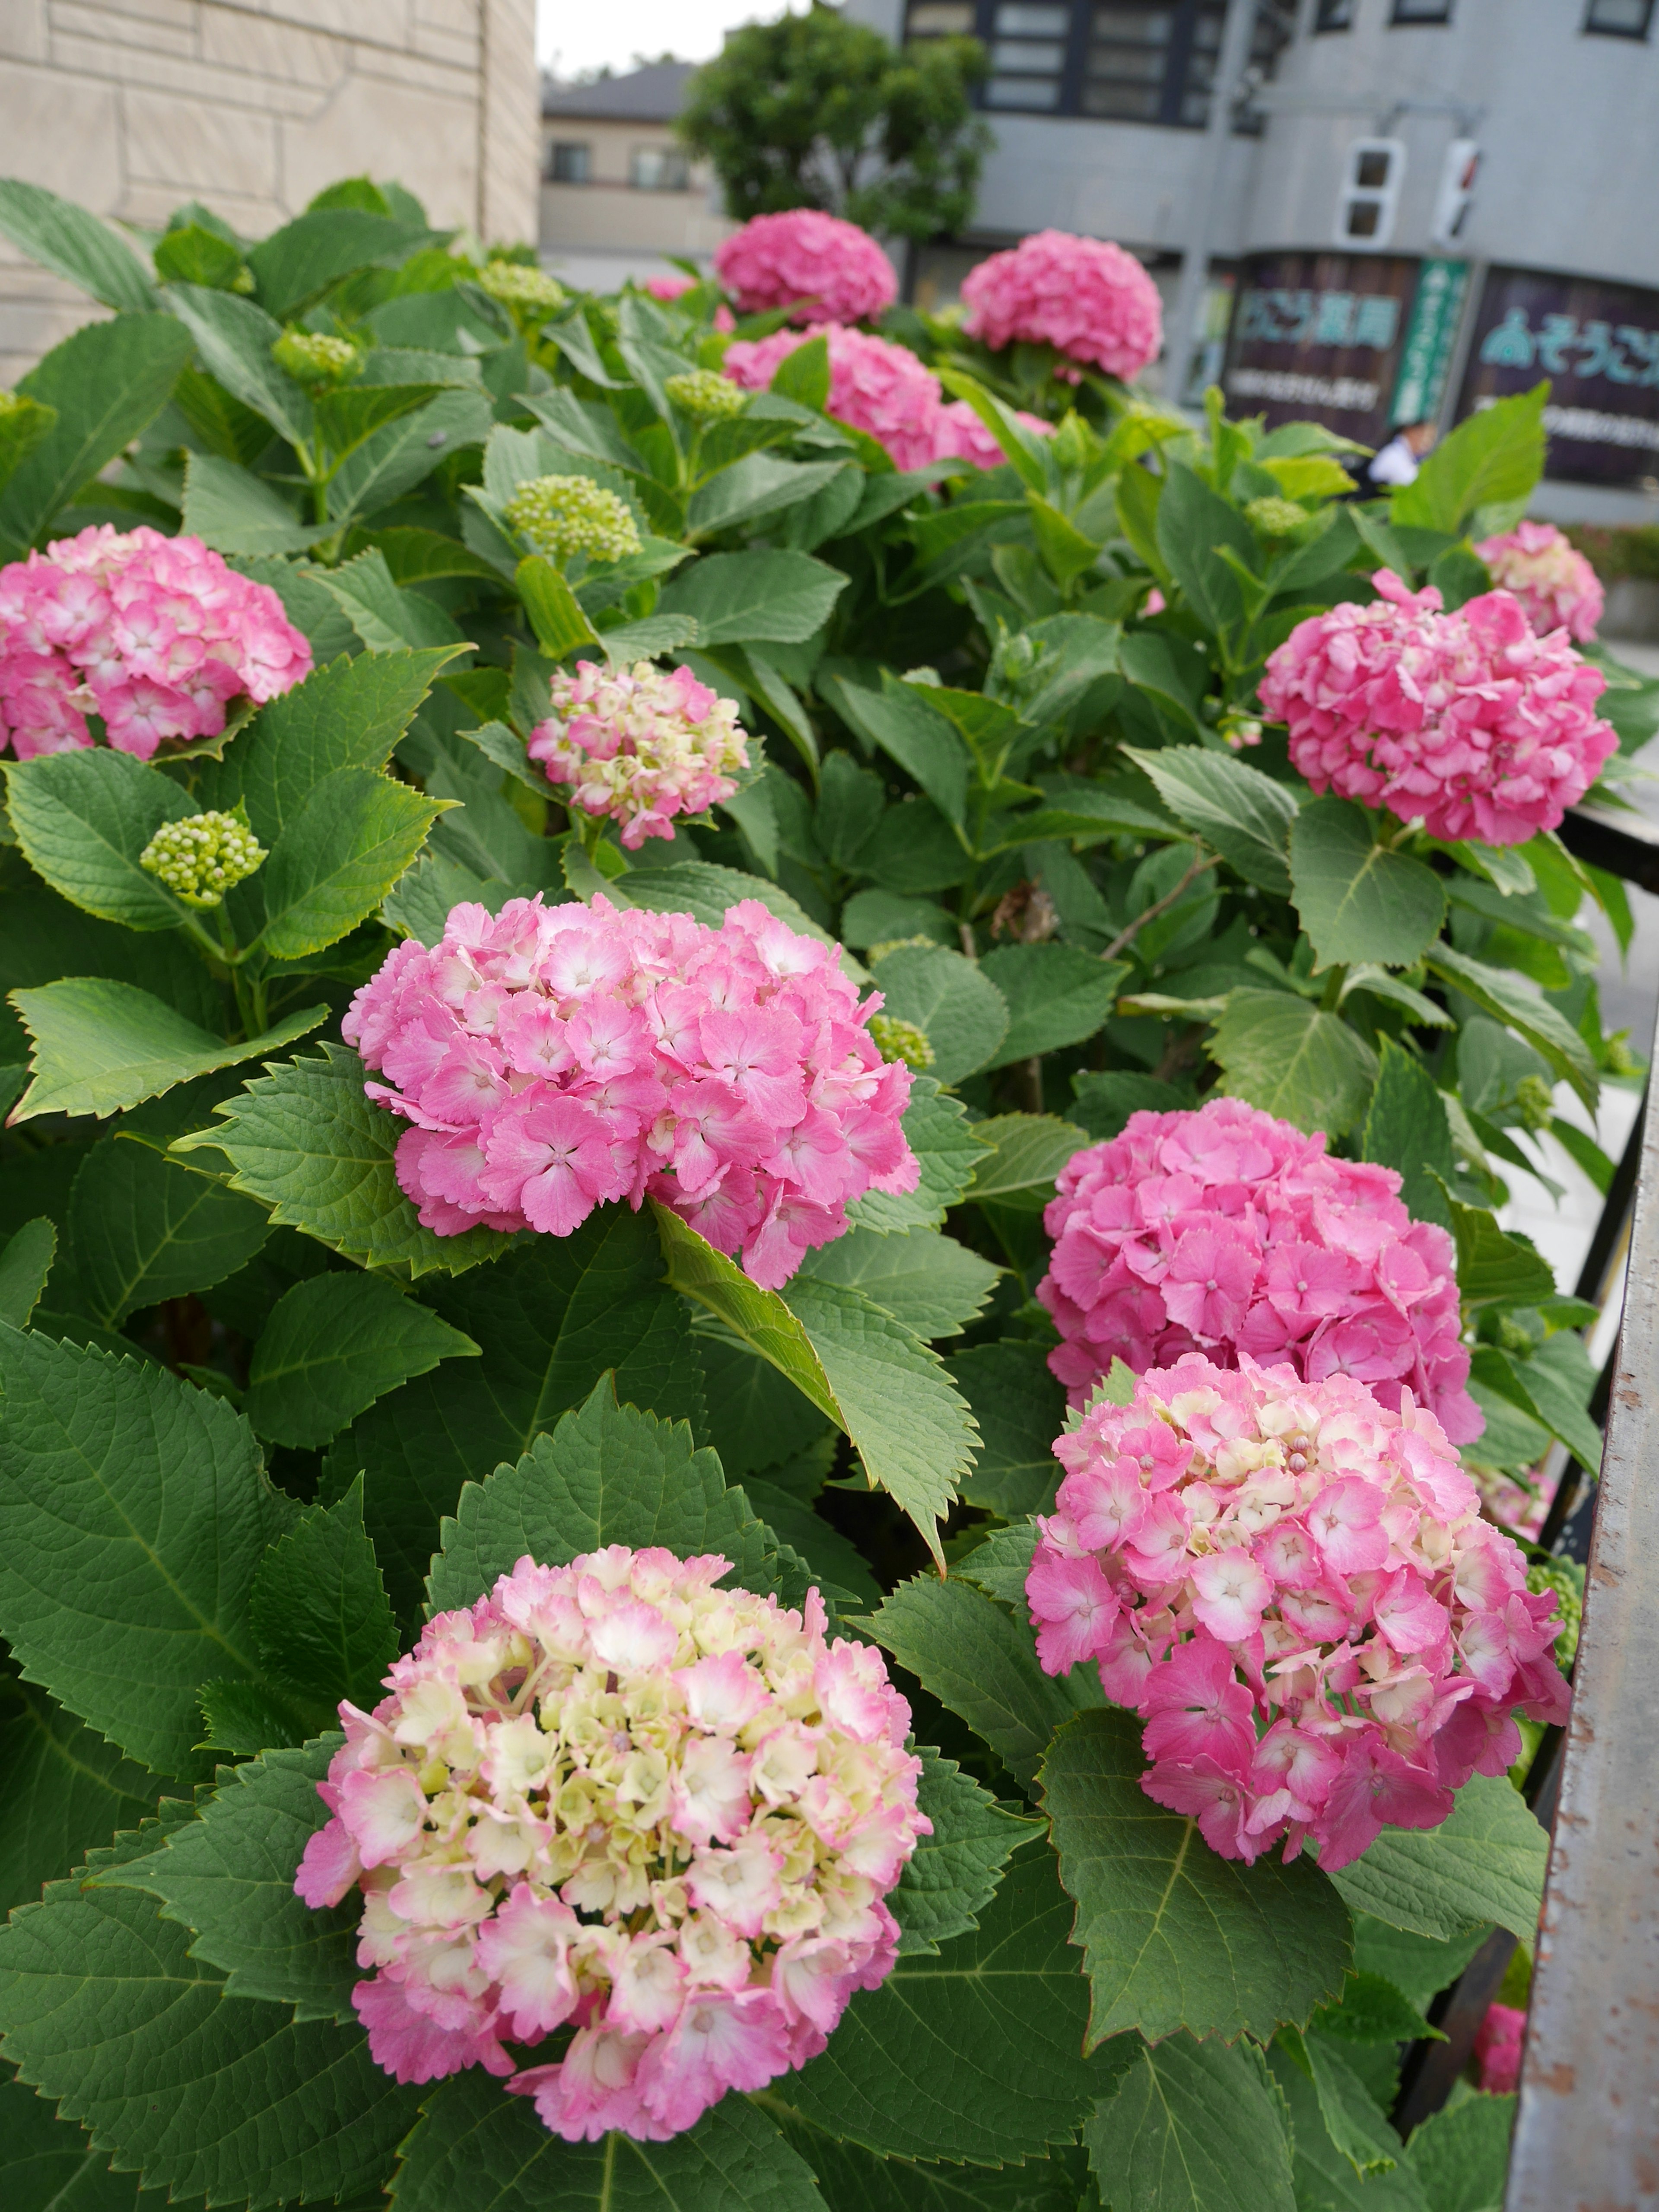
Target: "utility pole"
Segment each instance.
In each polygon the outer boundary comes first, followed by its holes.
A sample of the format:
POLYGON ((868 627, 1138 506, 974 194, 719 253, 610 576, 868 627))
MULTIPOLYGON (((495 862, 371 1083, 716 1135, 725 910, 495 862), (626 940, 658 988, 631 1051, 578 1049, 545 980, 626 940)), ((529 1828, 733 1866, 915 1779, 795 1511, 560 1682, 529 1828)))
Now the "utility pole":
POLYGON ((1175 306, 1165 336, 1165 399, 1173 404, 1181 404, 1194 351, 1200 340, 1222 165, 1231 132, 1233 102, 1248 65, 1257 11, 1256 0, 1229 0, 1212 87, 1207 125, 1195 175, 1191 216, 1175 306))

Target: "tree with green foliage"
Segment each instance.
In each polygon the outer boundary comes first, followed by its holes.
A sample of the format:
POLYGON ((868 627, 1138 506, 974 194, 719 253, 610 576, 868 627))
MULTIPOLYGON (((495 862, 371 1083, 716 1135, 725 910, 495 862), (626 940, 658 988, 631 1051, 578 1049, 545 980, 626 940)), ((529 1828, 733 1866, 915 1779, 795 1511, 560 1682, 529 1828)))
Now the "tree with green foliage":
POLYGON ((973 109, 971 93, 986 72, 985 51, 972 39, 938 40, 899 53, 880 34, 815 2, 808 14, 745 27, 727 37, 722 53, 697 73, 678 128, 688 147, 711 160, 721 181, 726 212, 736 220, 805 205, 839 214, 871 229, 919 240, 963 228, 973 210, 975 187, 992 134, 973 109))

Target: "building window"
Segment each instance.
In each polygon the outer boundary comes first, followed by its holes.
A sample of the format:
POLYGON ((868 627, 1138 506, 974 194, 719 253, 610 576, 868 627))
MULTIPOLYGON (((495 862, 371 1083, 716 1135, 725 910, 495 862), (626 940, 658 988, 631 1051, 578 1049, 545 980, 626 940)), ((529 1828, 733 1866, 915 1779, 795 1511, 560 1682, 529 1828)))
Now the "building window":
POLYGON ((630 156, 629 183, 635 189, 664 191, 680 191, 689 188, 689 161, 686 154, 670 147, 658 145, 633 148, 630 156))
POLYGON ((1393 0, 1390 27, 1449 24, 1452 15, 1452 0, 1393 0))
POLYGON ((1349 149, 1336 226, 1336 239, 1339 245, 1358 244, 1381 249, 1391 240, 1405 163, 1405 147, 1398 139, 1367 139, 1355 141, 1349 149))
POLYGON ((1036 0, 998 0, 991 11, 989 48, 992 72, 983 90, 986 104, 991 107, 1054 112, 1060 108, 1073 10, 1065 4, 1036 4, 1036 0))
POLYGON ((1315 33, 1349 31, 1354 27, 1356 0, 1319 0, 1312 27, 1315 33))
POLYGON ((1585 33, 1619 36, 1645 40, 1649 36, 1655 0, 1589 0, 1583 27, 1585 33))
POLYGON ((546 175, 549 180, 562 184, 585 185, 592 181, 591 147, 588 143, 554 141, 550 147, 546 175))
POLYGON ((974 0, 912 0, 905 25, 908 40, 939 37, 975 35, 976 26, 976 9, 974 0))

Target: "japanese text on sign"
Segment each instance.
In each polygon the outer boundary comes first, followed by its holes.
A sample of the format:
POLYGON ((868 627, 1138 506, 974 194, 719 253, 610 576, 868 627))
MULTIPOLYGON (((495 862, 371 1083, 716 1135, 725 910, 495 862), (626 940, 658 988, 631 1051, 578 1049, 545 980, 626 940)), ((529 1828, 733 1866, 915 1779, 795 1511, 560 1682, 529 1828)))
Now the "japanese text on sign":
POLYGON ((1585 320, 1565 313, 1543 313, 1535 330, 1524 307, 1512 307, 1486 337, 1480 349, 1480 362, 1490 367, 1537 368, 1554 377, 1605 378, 1613 383, 1659 387, 1659 331, 1597 319, 1585 320))
POLYGON ((1239 311, 1238 335, 1241 339, 1291 344, 1310 343, 1340 348, 1359 347, 1385 351, 1394 345, 1400 325, 1401 302, 1393 296, 1345 291, 1255 288, 1245 290, 1239 311))

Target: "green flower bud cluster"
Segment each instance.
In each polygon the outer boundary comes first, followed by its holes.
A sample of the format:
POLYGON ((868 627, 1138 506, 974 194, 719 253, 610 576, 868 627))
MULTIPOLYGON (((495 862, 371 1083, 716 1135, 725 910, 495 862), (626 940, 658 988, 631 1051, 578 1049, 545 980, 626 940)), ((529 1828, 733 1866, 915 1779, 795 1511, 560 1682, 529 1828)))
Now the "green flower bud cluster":
POLYGON ((361 365, 361 356, 356 346, 346 338, 289 328, 272 344, 270 350, 276 365, 300 385, 319 389, 343 384, 355 375, 361 365))
POLYGON ((1295 501, 1279 495, 1266 495, 1251 500, 1244 508, 1245 518, 1257 532, 1267 537, 1283 537, 1293 535, 1310 520, 1307 511, 1295 501))
POLYGON ((885 1061, 900 1061, 916 1072, 922 1072, 933 1065, 936 1054, 923 1029, 904 1018, 878 1012, 870 1018, 869 1032, 885 1061))
POLYGON ((556 279, 539 268, 502 259, 490 260, 477 275, 477 283, 487 295, 510 310, 517 319, 526 324, 539 324, 555 311, 565 299, 564 289, 556 279))
POLYGON ((1554 1103, 1550 1086, 1543 1077, 1533 1073, 1522 1078, 1516 1085, 1516 1103, 1524 1125, 1528 1130, 1537 1132, 1547 1127, 1554 1115, 1554 1103))
POLYGON ((906 949, 933 948, 938 941, 932 937, 922 933, 878 942, 866 948, 866 963, 872 967, 892 952, 906 949))
POLYGON ((1569 1559, 1554 1559, 1533 1564, 1527 1571, 1527 1588, 1536 1595, 1553 1590, 1558 1596, 1558 1610, 1565 1626, 1553 1648, 1553 1657, 1564 1671, 1571 1667, 1577 1648, 1582 1623, 1584 1568, 1581 1564, 1569 1559))
POLYGON ((540 553, 558 562, 580 553, 594 559, 617 560, 641 550, 639 532, 629 508, 619 495, 585 477, 548 476, 520 484, 504 510, 508 524, 540 553))
POLYGON ((218 907, 228 890, 255 872, 267 857, 240 809, 234 813, 212 811, 161 825, 140 856, 139 866, 159 879, 187 905, 202 910, 218 907))
POLYGON ((742 412, 748 404, 749 394, 741 387, 713 369, 700 369, 672 375, 663 386, 671 403, 697 421, 712 421, 734 416, 742 412))

